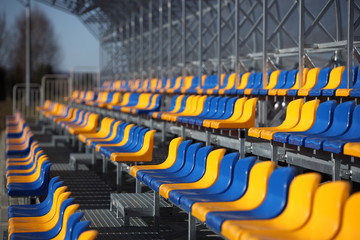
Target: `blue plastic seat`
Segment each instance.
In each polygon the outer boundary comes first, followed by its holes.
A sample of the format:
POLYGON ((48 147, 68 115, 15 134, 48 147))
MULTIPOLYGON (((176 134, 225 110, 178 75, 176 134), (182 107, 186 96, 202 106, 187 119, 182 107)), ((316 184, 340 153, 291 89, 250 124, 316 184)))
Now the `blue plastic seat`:
POLYGON ((65 238, 64 240, 72 240, 77 238, 73 238, 73 233, 75 229, 76 224, 78 224, 83 216, 84 216, 84 213, 82 212, 77 212, 73 214, 72 214, 69 219, 67 223, 66 229, 66 233, 65 238))
POLYGON ((216 100, 220 98, 218 97, 210 96, 205 99, 203 110, 199 115, 195 116, 181 116, 177 117, 177 122, 188 123, 193 124, 192 121, 194 119, 204 117, 212 110, 212 104, 215 103, 216 100))
POLYGON ((194 125, 196 124, 197 119, 203 119, 212 116, 216 113, 220 103, 220 100, 223 98, 219 96, 215 97, 211 96, 206 99, 209 99, 210 97, 209 104, 210 105, 206 105, 206 107, 207 109, 201 114, 199 116, 187 117, 184 123, 186 123, 194 125))
POLYGON ((12 183, 8 184, 7 188, 7 192, 9 196, 25 197, 28 196, 41 196, 46 195, 48 189, 50 170, 51 164, 52 163, 48 162, 45 164, 43 164, 41 169, 39 178, 36 181, 28 183, 12 183))
POLYGON ((323 150, 335 153, 342 153, 343 151, 343 147, 346 143, 351 142, 360 142, 360 106, 358 106, 360 105, 356 106, 353 112, 352 117, 351 124, 348 130, 342 135, 335 138, 329 138, 323 142, 323 150))
POLYGON ((303 138, 301 138, 302 134, 319 134, 327 130, 331 123, 331 118, 332 120, 334 110, 336 106, 336 101, 332 100, 333 101, 322 102, 324 103, 319 104, 318 108, 317 108, 315 121, 313 125, 309 130, 301 132, 278 132, 274 134, 273 140, 278 142, 287 143, 289 140, 289 143, 296 145, 302 145, 303 141, 303 138))
POLYGON ((345 133, 348 129, 351 123, 352 114, 355 106, 355 104, 353 101, 349 101, 338 105, 338 106, 335 110, 334 114, 334 118, 332 122, 332 124, 328 130, 322 133, 310 135, 305 139, 304 144, 305 147, 311 148, 319 150, 322 149, 323 142, 329 138, 330 137, 337 137, 345 133))
POLYGON ((209 227, 217 232, 221 232, 221 227, 224 221, 229 220, 240 220, 263 219, 269 219, 274 218, 280 214, 286 206, 287 200, 288 192, 291 182, 295 176, 295 168, 289 167, 284 167, 275 170, 271 175, 269 181, 268 186, 268 190, 265 197, 264 201, 256 208, 252 210, 245 211, 241 211, 213 212, 208 212, 206 219, 206 223, 209 227))
POLYGON ((231 180, 233 177, 234 170, 236 163, 237 162, 239 158, 239 154, 237 153, 231 153, 224 156, 220 164, 220 169, 219 176, 215 183, 211 186, 209 188, 201 189, 195 189, 175 190, 171 191, 169 196, 169 200, 173 203, 180 206, 180 202, 181 198, 187 196, 187 193, 190 193, 191 196, 194 193, 201 194, 199 193, 206 194, 215 194, 223 192, 230 186, 231 180))
POLYGON ((325 68, 320 71, 318 80, 316 85, 309 91, 308 95, 311 96, 321 96, 322 91, 324 87, 328 84, 330 73, 332 69, 330 68, 325 68))
POLYGON ((194 182, 200 179, 203 175, 205 171, 205 165, 207 157, 213 148, 212 146, 202 147, 201 148, 202 144, 194 143, 187 149, 186 155, 185 162, 183 166, 178 172, 160 176, 154 176, 149 186, 152 189, 157 192, 162 184, 183 183, 187 183, 194 182))
POLYGON ((151 182, 153 176, 155 176, 168 173, 174 173, 178 171, 182 168, 185 163, 185 158, 187 150, 191 144, 193 142, 190 140, 186 140, 181 143, 178 149, 176 160, 174 164, 169 168, 168 169, 164 169, 140 170, 137 172, 137 179, 144 182, 145 184, 149 186, 151 182))
POLYGON ((47 197, 43 201, 38 204, 22 205, 10 205, 8 209, 8 217, 9 219, 13 217, 26 217, 41 216, 48 212, 50 209, 52 205, 54 194, 55 191, 62 186, 63 186, 63 182, 59 181, 60 177, 53 177, 50 181, 49 183, 47 197))
MULTIPOLYGON (((343 89, 347 87, 347 69, 345 69, 345 71, 343 73, 340 85, 335 89, 323 89, 322 92, 322 96, 334 96, 337 89, 343 89)), ((354 73, 352 77, 354 78, 351 81, 353 86, 356 79, 358 70, 358 66, 353 66, 353 73, 354 73)))
POLYGON ((66 208, 73 204, 74 200, 74 198, 69 198, 64 201, 61 206, 60 211, 60 215, 55 226, 51 229, 47 231, 43 232, 17 232, 10 235, 10 239, 12 240, 29 239, 35 239, 40 240, 51 239, 55 237, 60 231, 62 227, 62 223, 64 215, 66 208))
MULTIPOLYGON (((216 110, 212 112, 212 115, 210 115, 206 116, 206 120, 207 119, 215 119, 220 117, 225 113, 227 104, 229 102, 230 98, 228 97, 222 97, 218 102, 217 108, 213 110, 216 110)), ((194 125, 202 126, 203 121, 205 118, 199 118, 195 120, 194 125)), ((236 101, 235 99, 234 103, 236 101)))
MULTIPOLYGON (((330 107, 329 111, 324 111, 323 114, 317 114, 315 123, 314 123, 313 127, 309 129, 310 130, 304 132, 292 133, 288 138, 288 143, 293 145, 302 146, 304 145, 304 142, 307 137, 315 135, 320 134, 328 130, 328 129, 331 125, 334 117, 334 114, 340 112, 341 108, 337 109, 336 102, 332 101, 327 101, 329 109, 330 107)), ((322 109, 324 109, 327 104, 323 103, 319 105, 318 111, 322 109), (322 106, 321 108, 319 107, 322 106)))
POLYGON ((88 230, 90 225, 90 221, 81 221, 77 223, 76 223, 74 227, 73 232, 71 237, 73 238, 71 239, 77 240, 82 233, 87 230, 88 230))
MULTIPOLYGON (((298 69, 294 69, 296 70, 292 70, 288 71, 282 75, 282 71, 279 76, 279 80, 278 83, 274 89, 289 89, 294 85, 296 81, 296 77, 298 72, 298 69)), ((268 94, 270 89, 265 92, 268 94)), ((271 93, 268 95, 277 95, 275 94, 271 94, 271 93)), ((262 92, 264 92, 263 90, 262 92)))
POLYGON ((97 144, 110 144, 117 143, 121 142, 124 136, 124 131, 126 127, 126 126, 130 125, 125 122, 121 122, 118 127, 116 136, 115 137, 112 141, 108 141, 100 140, 92 141, 90 145, 91 148, 95 148, 97 144))
POLYGON ((248 79, 248 82, 245 88, 244 89, 236 89, 235 92, 231 92, 232 94, 243 95, 244 95, 244 93, 245 89, 253 88, 254 85, 257 77, 259 73, 251 73, 248 79))
POLYGON ((197 202, 212 202, 233 201, 240 198, 246 191, 248 184, 248 180, 250 172, 252 168, 255 163, 256 157, 246 157, 248 158, 240 159, 236 164, 233 173, 230 170, 229 182, 225 185, 223 180, 218 180, 217 183, 208 189, 192 191, 183 192, 179 190, 175 190, 170 193, 174 201, 176 200, 182 209, 188 212, 190 212, 193 205, 197 202), (223 191, 217 191, 219 190, 218 186, 222 184, 223 191), (177 198, 178 194, 181 194, 179 201, 177 198))

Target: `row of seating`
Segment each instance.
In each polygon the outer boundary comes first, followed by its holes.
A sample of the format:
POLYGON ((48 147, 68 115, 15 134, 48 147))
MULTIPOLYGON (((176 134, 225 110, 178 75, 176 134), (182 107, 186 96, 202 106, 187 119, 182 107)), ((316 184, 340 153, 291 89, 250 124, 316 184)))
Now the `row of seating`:
POLYGON ((39 146, 38 142, 33 139, 33 135, 28 125, 18 112, 16 115, 7 117, 6 122, 6 170, 5 168, 6 186, 8 195, 13 197, 40 196, 45 194, 48 187, 49 175, 51 164, 47 157, 39 146))
POLYGON ((360 74, 358 74, 358 66, 354 66, 353 71, 353 77, 350 88, 347 88, 347 72, 344 66, 332 68, 321 68, 304 69, 303 76, 304 83, 302 87, 299 87, 299 83, 298 70, 278 70, 268 73, 269 80, 267 85, 263 87, 263 73, 253 73, 247 72, 239 75, 237 80, 236 74, 223 74, 219 77, 215 75, 203 76, 201 80, 198 76, 177 77, 170 79, 158 79, 134 80, 125 82, 123 81, 105 82, 102 89, 108 91, 135 92, 167 93, 170 94, 176 93, 197 94, 214 94, 237 95, 253 95, 290 96, 329 96, 356 97, 360 96, 360 74))
MULTIPOLYGON (((162 95, 158 94, 142 93, 127 93, 121 94, 118 92, 100 92, 96 94, 93 92, 85 92, 82 95, 79 91, 74 91, 71 97, 67 99, 70 101, 79 104, 84 104, 88 106, 92 106, 102 108, 106 108, 112 110, 135 114, 147 114, 153 111, 159 111, 161 106, 162 95), (88 94, 95 97, 90 99, 92 100, 87 99, 88 94)), ((48 106, 49 102, 45 102, 46 106, 48 106)))
POLYGON ((172 140, 169 146, 169 154, 166 160, 158 165, 150 165, 134 166, 130 168, 130 174, 147 185, 156 192, 200 221, 206 223, 208 227, 229 239, 359 239, 360 233, 357 218, 359 214, 360 193, 355 193, 350 196, 350 183, 345 181, 338 181, 321 183, 321 176, 317 173, 295 174, 295 169, 291 167, 284 167, 276 169, 275 162, 265 161, 257 163, 255 157, 247 157, 239 160, 239 153, 225 154, 226 149, 218 149, 181 138, 177 138, 172 140))
POLYGON ((338 104, 335 100, 327 101, 320 103, 320 100, 313 100, 304 102, 304 99, 297 99, 290 102, 287 107, 285 119, 280 126, 272 127, 264 127, 250 128, 248 132, 248 136, 269 140, 273 140, 277 142, 286 143, 318 150, 322 150, 334 153, 341 153, 352 156, 360 157, 360 127, 359 123, 360 113, 360 106, 357 106, 354 101, 349 101, 338 104))
POLYGON ((253 137, 301 146, 309 148, 359 157, 360 155, 360 140, 358 134, 358 128, 357 120, 358 116, 354 101, 342 103, 337 106, 335 100, 320 103, 320 100, 316 99, 305 103, 303 99, 298 99, 290 102, 287 107, 286 117, 284 121, 281 125, 274 127, 268 127, 254 128, 255 124, 256 108, 257 98, 245 98, 212 96, 202 95, 176 95, 172 97, 170 106, 167 110, 160 112, 150 112, 149 114, 152 118, 167 121, 176 122, 209 128, 220 129, 250 128, 248 135, 253 137))
POLYGON ((248 99, 247 97, 240 98, 234 97, 233 98, 227 97, 199 95, 192 95, 188 96, 184 95, 173 96, 169 109, 161 112, 153 112, 148 114, 153 118, 168 121, 194 125, 217 129, 248 128, 253 127, 255 124, 256 108, 257 98, 252 98, 248 99))
POLYGON ((98 234, 97 230, 88 230, 90 223, 89 221, 80 221, 84 214, 80 212, 76 212, 79 207, 78 203, 73 205, 74 199, 69 197, 71 193, 66 191, 66 186, 63 186, 63 182, 59 181, 59 177, 55 177, 50 180, 49 175, 51 163, 37 142, 33 140, 33 135, 29 127, 19 113, 6 118, 6 146, 7 150, 6 155, 6 177, 9 196, 35 197, 46 196, 44 200, 38 204, 22 205, 11 205, 8 209, 8 239, 74 239, 84 240, 95 239, 98 234))

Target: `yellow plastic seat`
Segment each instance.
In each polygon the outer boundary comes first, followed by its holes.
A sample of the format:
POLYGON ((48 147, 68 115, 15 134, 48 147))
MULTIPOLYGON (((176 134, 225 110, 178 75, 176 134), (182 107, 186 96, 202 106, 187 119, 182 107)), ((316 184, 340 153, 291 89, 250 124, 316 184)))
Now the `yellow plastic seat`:
POLYGON ((140 108, 138 109, 145 108, 148 104, 150 100, 151 96, 151 94, 149 93, 142 93, 144 94, 140 94, 138 102, 138 104, 134 106, 130 107, 123 107, 119 110, 122 112, 130 113, 132 109, 135 109, 140 108))
POLYGON ((132 166, 130 169, 130 175, 133 175, 131 176, 136 177, 137 172, 140 170, 160 169, 166 169, 170 167, 175 163, 177 155, 177 151, 180 145, 184 139, 181 137, 179 137, 172 140, 169 145, 168 155, 165 161, 160 164, 154 165, 142 165, 132 166))
MULTIPOLYGON (((297 73, 294 85, 291 88, 287 89, 277 89, 276 94, 276 95, 281 96, 286 96, 288 91, 288 90, 299 89, 300 85, 299 73, 297 73)), ((306 83, 307 76, 308 70, 309 69, 305 68, 303 70, 303 83, 306 83)), ((274 90, 276 89, 271 89, 274 90)))
POLYGON ((98 231, 94 230, 88 230, 80 234, 79 238, 77 239, 80 240, 94 240, 96 239, 98 235, 98 231))
MULTIPOLYGON (((105 139, 105 138, 100 141, 104 142, 108 142, 113 141, 117 134, 118 126, 120 125, 121 121, 116 121, 113 126, 111 133, 108 138, 105 139)), ((93 141, 97 141, 97 139, 88 139, 87 138, 86 143, 89 147, 93 141)), ((110 129, 109 130, 110 132, 110 129)))
MULTIPOLYGON (((7 178, 10 174, 24 174, 32 172, 35 168, 43 164, 44 161, 48 160, 48 158, 45 154, 38 159, 37 160, 37 164, 33 164, 30 168, 26 169, 17 169, 9 170, 6 172, 6 176, 7 178)), ((14 166, 13 164, 8 164, 9 167, 9 165, 14 166)), ((25 175, 28 176, 30 175, 25 175)), ((26 176, 21 176, 24 177, 26 176)), ((10 177, 9 180, 11 179, 10 177)), ((12 175, 14 176, 16 175, 12 175)))
POLYGON ((91 113, 88 118, 86 125, 82 126, 77 126, 69 127, 68 130, 70 134, 76 135, 82 133, 90 133, 95 132, 98 126, 98 123, 99 115, 94 113, 91 113))
POLYGON ((226 86, 225 87, 218 90, 218 94, 222 95, 223 93, 224 95, 225 91, 232 89, 234 87, 236 78, 236 74, 234 73, 232 74, 228 77, 228 81, 226 86))
MULTIPOLYGON (((329 80, 325 87, 322 89, 335 89, 340 85, 342 77, 343 72, 345 69, 344 65, 339 67, 337 67, 331 70, 329 77, 329 80)), ((301 89, 303 90, 299 91, 299 96, 308 96, 311 89, 301 89)))
POLYGON ((8 176, 6 180, 6 184, 7 186, 12 183, 29 183, 34 182, 39 178, 41 174, 42 166, 47 159, 47 157, 43 157, 39 159, 39 162, 35 170, 32 174, 28 175, 12 175, 8 176))
POLYGON ((152 161, 152 154, 154 146, 154 135, 156 131, 157 130, 152 130, 145 133, 144 140, 143 144, 139 151, 135 152, 116 152, 111 154, 110 159, 111 161, 122 162, 147 162, 152 161))
MULTIPOLYGON (((265 89, 273 89, 277 84, 279 75, 281 71, 279 70, 277 70, 272 72, 269 78, 269 82, 268 83, 264 88, 265 89)), ((244 90, 244 94, 247 95, 251 95, 253 89, 249 88, 248 88, 244 90)))
POLYGON ((241 236, 246 232, 257 233, 257 232, 261 233, 274 231, 278 230, 291 231, 298 229, 305 224, 310 216, 312 208, 313 199, 320 182, 321 178, 320 174, 316 173, 307 173, 295 177, 290 186, 287 205, 283 212, 277 217, 272 219, 254 220, 228 220, 223 222, 221 233, 224 236, 228 239, 241 239, 241 236))
POLYGON ((358 192, 353 194, 352 194, 347 201, 344 208, 341 226, 340 230, 334 239, 335 240, 360 239, 359 217, 360 215, 360 193, 358 192))
POLYGON ((109 104, 105 107, 112 110, 114 106, 126 106, 129 102, 129 98, 130 100, 131 93, 127 93, 129 92, 125 93, 122 96, 122 98, 120 102, 115 104, 109 104))
POLYGON ((182 77, 177 77, 175 81, 175 83, 173 87, 168 89, 166 89, 166 93, 174 93, 175 90, 180 88, 182 77))
POLYGON ((250 128, 247 135, 258 138, 261 136, 261 132, 264 130, 271 130, 275 128, 278 130, 285 129, 287 129, 295 127, 298 123, 300 119, 300 117, 301 109, 304 103, 304 99, 298 99, 290 102, 287 107, 286 111, 286 115, 285 119, 282 124, 276 127, 266 127, 250 128))
POLYGON ((69 206, 68 206, 64 212, 64 215, 62 221, 62 226, 60 231, 57 235, 56 237, 50 239, 53 240, 61 240, 65 239, 67 231, 67 224, 71 215, 73 214, 79 209, 80 205, 78 204, 73 204, 69 206))
POLYGON ((225 149, 218 149, 209 153, 209 154, 206 161, 206 170, 204 174, 201 179, 195 182, 189 183, 164 184, 161 185, 159 189, 159 194, 165 198, 169 198, 170 191, 174 190, 189 189, 202 189, 207 188, 214 184, 218 177, 219 173, 220 164, 223 157, 226 151, 225 149))
POLYGON ((261 131, 261 135, 260 136, 262 139, 271 140, 273 139, 273 135, 277 132, 298 132, 305 131, 311 128, 315 121, 316 113, 317 108, 320 102, 320 100, 311 100, 313 101, 306 102, 301 109, 300 119, 299 120, 296 126, 287 129, 285 128, 277 129, 276 127, 268 128, 270 129, 265 128, 261 131))
POLYGON ((51 101, 50 100, 46 100, 43 105, 44 106, 36 106, 36 110, 39 111, 41 111, 49 109, 51 105, 51 101))
POLYGON ((17 220, 16 220, 12 218, 8 221, 8 227, 9 235, 16 232, 45 231, 47 231, 53 228, 56 224, 58 220, 61 213, 60 212, 61 206, 63 202, 67 199, 71 193, 69 192, 65 192, 61 194, 60 195, 55 205, 53 205, 50 211, 51 213, 47 215, 45 216, 47 217, 28 217, 19 219, 18 217, 17 220), (38 223, 39 224, 34 224, 34 223, 38 223))
POLYGON ((243 240, 256 239, 291 239, 298 240, 302 239, 313 240, 329 240, 334 238, 340 229, 343 208, 349 196, 350 190, 350 186, 349 182, 343 181, 338 181, 334 182, 329 182, 321 185, 316 192, 314 198, 312 211, 309 220, 301 228, 294 231, 278 231, 263 233, 245 233, 242 238, 243 240))
POLYGON ((250 210, 255 208, 259 206, 265 198, 267 189, 267 185, 269 178, 271 174, 275 168, 275 163, 270 161, 266 161, 255 164, 250 173, 248 182, 248 186, 246 191, 244 195, 240 198, 234 201, 226 202, 197 202, 192 206, 191 215, 203 222, 207 221, 206 220, 206 215, 210 212, 218 211, 237 210, 250 210))
POLYGON ((247 97, 244 97, 237 99, 234 106, 234 110, 233 113, 230 118, 226 119, 215 119, 209 120, 211 119, 205 119, 203 122, 203 126, 205 127, 209 127, 216 128, 217 125, 221 123, 233 122, 234 121, 238 120, 241 116, 244 110, 244 105, 247 99, 247 97), (214 125, 214 127, 211 126, 214 125))
POLYGON ((358 142, 351 143, 350 141, 350 143, 346 143, 344 146, 344 154, 347 155, 353 156, 356 157, 360 157, 360 143, 358 142))
POLYGON ((257 105, 258 98, 252 98, 245 101, 243 109, 239 118, 233 121, 229 120, 230 121, 215 121, 211 122, 211 128, 220 129, 244 128, 249 128, 254 127, 255 123, 256 113, 256 103, 257 105))
POLYGON ((169 113, 171 113, 169 114, 178 112, 181 107, 181 105, 182 101, 185 96, 186 95, 181 95, 177 97, 175 101, 175 106, 172 111, 158 112, 153 112, 152 115, 153 118, 158 118, 159 114, 169 113))
POLYGON ((115 120, 111 118, 107 117, 105 118, 103 118, 101 122, 99 131, 94 133, 83 133, 78 135, 78 139, 82 142, 84 143, 88 140, 93 139, 97 139, 107 137, 111 130, 111 125, 115 120))
POLYGON ((118 143, 107 143, 97 144, 95 148, 97 150, 95 151, 100 151, 100 148, 103 147, 118 147, 122 146, 128 142, 129 137, 131 128, 135 126, 134 124, 130 124, 125 127, 123 136, 122 140, 118 143))
POLYGON ((108 103, 104 102, 100 103, 98 103, 98 107, 103 108, 107 107, 109 105, 115 105, 119 103, 121 98, 121 93, 119 92, 115 92, 117 93, 114 93, 110 102, 108 103))

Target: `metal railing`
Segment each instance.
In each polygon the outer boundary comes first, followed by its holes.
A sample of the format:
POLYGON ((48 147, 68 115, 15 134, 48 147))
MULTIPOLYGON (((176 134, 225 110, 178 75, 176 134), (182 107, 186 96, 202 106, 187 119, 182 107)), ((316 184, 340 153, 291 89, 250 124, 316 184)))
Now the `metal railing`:
POLYGON ((49 100, 59 102, 61 103, 64 102, 64 97, 69 95, 69 91, 70 86, 69 81, 69 76, 67 75, 52 74, 48 75, 44 75, 42 78, 41 87, 41 105, 43 105, 45 100, 49 100))
POLYGON ((26 84, 22 83, 19 83, 14 85, 13 90, 13 107, 12 105, 13 110, 13 114, 17 111, 19 111, 25 119, 33 120, 37 120, 39 115, 38 114, 36 110, 36 106, 40 105, 41 93, 41 85, 39 84, 34 83, 30 84, 30 88, 29 97, 30 102, 29 106, 26 106, 26 84))

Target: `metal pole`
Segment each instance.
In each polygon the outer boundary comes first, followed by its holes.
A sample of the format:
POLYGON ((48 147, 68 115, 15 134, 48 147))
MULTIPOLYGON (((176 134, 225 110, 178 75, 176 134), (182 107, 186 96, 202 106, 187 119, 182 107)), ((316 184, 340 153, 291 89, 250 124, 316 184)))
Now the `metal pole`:
POLYGON ((158 77, 162 79, 163 77, 163 73, 162 69, 163 65, 163 0, 159 0, 159 43, 160 55, 159 72, 158 77))
POLYGON ((198 30, 199 38, 199 66, 198 73, 200 81, 200 86, 202 83, 202 63, 203 65, 202 58, 203 58, 202 53, 202 29, 203 21, 202 0, 198 0, 199 14, 199 32, 198 30))
POLYGON ((31 4, 30 6, 31 0, 26 0, 26 72, 25 76, 26 86, 26 106, 29 107, 30 105, 30 94, 31 74, 31 4))
POLYGON ((152 68, 151 70, 152 64, 152 34, 153 36, 152 29, 152 1, 149 1, 149 32, 149 57, 148 55, 149 59, 148 58, 149 62, 149 79, 151 79, 152 73, 151 75, 152 68))
POLYGON ((267 65, 267 46, 268 48, 267 41, 267 33, 268 29, 267 24, 268 6, 268 0, 263 0, 263 32, 262 41, 263 57, 262 61, 263 67, 263 87, 266 87, 267 83, 267 74, 268 70, 267 65))
POLYGON ((218 83, 220 83, 221 79, 221 38, 222 40, 221 35, 221 0, 218 0, 217 5, 217 31, 218 29, 217 36, 217 52, 218 62, 217 66, 218 78, 218 83))
POLYGON ((354 51, 353 42, 354 20, 354 15, 353 0, 348 0, 348 8, 347 31, 347 88, 351 88, 353 85, 352 78, 353 80, 353 57, 354 51))
POLYGON ((135 47, 136 43, 135 27, 135 13, 133 12, 131 17, 132 17, 131 21, 132 37, 132 42, 131 40, 132 46, 132 78, 135 79, 136 79, 136 46, 135 47))
POLYGON ((182 35, 182 52, 183 70, 183 76, 185 79, 186 71, 185 67, 186 65, 186 0, 182 0, 182 35))
POLYGON ((140 7, 140 16, 139 20, 140 26, 140 46, 141 62, 140 64, 141 74, 140 78, 143 82, 144 78, 143 74, 144 72, 144 49, 143 51, 144 45, 144 28, 143 24, 144 12, 144 8, 142 4, 140 7))
POLYGON ((235 21, 234 28, 235 32, 234 43, 234 50, 235 60, 234 58, 235 64, 235 72, 236 76, 235 83, 236 81, 236 86, 238 86, 240 82, 239 71, 239 49, 239 1, 241 0, 235 0, 235 21))
POLYGON ((171 74, 167 77, 172 77, 172 73, 171 69, 172 65, 172 55, 171 57, 172 51, 172 35, 171 37, 172 29, 172 6, 171 1, 173 0, 168 0, 168 73, 171 74))
POLYGON ((299 0, 299 54, 298 52, 299 58, 299 75, 298 73, 299 81, 299 87, 300 89, 303 85, 303 77, 304 59, 304 0, 299 0))

